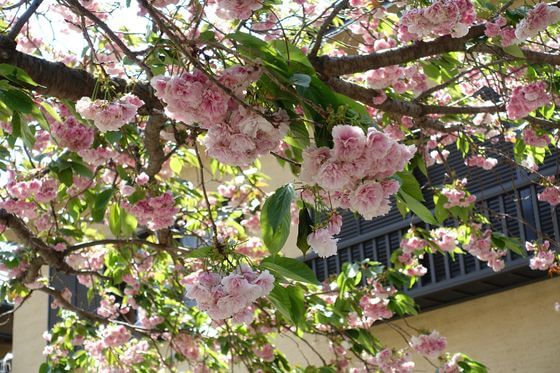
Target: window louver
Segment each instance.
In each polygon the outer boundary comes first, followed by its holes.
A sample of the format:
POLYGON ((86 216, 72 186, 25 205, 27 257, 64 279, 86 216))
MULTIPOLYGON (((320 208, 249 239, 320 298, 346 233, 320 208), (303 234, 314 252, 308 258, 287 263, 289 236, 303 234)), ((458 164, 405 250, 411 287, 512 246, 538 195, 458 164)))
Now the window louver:
MULTIPOLYGON (((552 209, 549 204, 538 201, 537 194, 542 191, 541 187, 534 184, 529 176, 512 168, 502 159, 494 169, 490 171, 474 168, 467 168, 460 154, 455 150, 448 158, 449 166, 456 171, 459 177, 467 177, 469 181, 468 190, 477 195, 477 204, 483 210, 495 212, 487 214, 493 230, 525 240, 530 240, 550 238, 560 240, 559 228, 560 224, 558 212, 552 209), (537 229, 531 229, 522 224, 523 220, 537 229)), ((419 280, 409 292, 423 308, 438 306, 457 300, 544 277, 544 272, 531 271, 527 266, 528 259, 513 253, 508 253, 506 260, 506 268, 501 272, 495 273, 484 263, 469 255, 458 255, 454 262, 447 256, 439 253, 425 256, 421 263, 428 268, 428 273, 419 280)), ((368 258, 388 266, 391 253, 398 249, 402 234, 410 227, 411 223, 422 224, 416 220, 411 221, 410 217, 403 218, 394 205, 388 215, 368 221, 358 218, 348 212, 343 213, 344 224, 340 235, 338 255, 325 259, 309 256, 305 261, 315 272, 319 280, 338 273, 345 262, 355 262, 368 258)), ((429 169, 431 182, 436 186, 448 182, 445 175, 445 168, 440 164, 429 169)), ((545 162, 540 171, 544 175, 557 175, 557 159, 558 152, 554 152, 545 162)), ((499 148, 503 156, 512 155, 512 145, 504 142, 499 148)), ((433 197, 428 191, 424 191, 427 207, 433 208, 433 197)), ((427 178, 421 174, 416 175, 421 185, 427 183, 427 178)), ((446 225, 455 225, 451 219, 446 225)))

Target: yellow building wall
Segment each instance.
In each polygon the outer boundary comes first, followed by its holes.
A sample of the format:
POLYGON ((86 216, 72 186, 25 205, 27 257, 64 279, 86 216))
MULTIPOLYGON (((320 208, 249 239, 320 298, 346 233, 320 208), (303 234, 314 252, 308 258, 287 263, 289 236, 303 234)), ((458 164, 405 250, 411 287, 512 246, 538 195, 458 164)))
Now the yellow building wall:
MULTIPOLYGON (((414 330, 407 327, 406 323, 416 329, 438 330, 448 341, 448 353, 462 352, 486 365, 491 373, 560 373, 560 345, 558 344, 560 332, 560 314, 554 310, 554 303, 560 300, 560 278, 546 280, 422 313, 416 316, 407 318, 405 323, 402 319, 374 326, 372 332, 386 346, 400 348, 406 347, 403 337, 395 331, 391 325, 407 330, 413 335, 417 334, 414 330)), ((284 335, 277 338, 274 344, 286 354, 289 361, 303 366, 307 364, 321 365, 321 361, 315 350, 328 362, 333 358, 325 339, 314 336, 305 337, 313 348, 295 337, 284 335)), ((417 354, 413 354, 413 359, 416 364, 415 372, 434 372, 435 368, 417 354)))
POLYGON ((12 346, 13 360, 13 373, 33 373, 37 372, 41 364, 45 361, 45 357, 42 353, 44 347, 46 343, 42 336, 43 332, 47 330, 48 324, 48 295, 40 292, 34 292, 30 298, 14 313, 13 344, 12 346))
MULTIPOLYGON (((447 338, 448 346, 447 350, 451 352, 462 352, 487 365, 491 372, 502 373, 518 372, 523 373, 560 373, 560 314, 554 310, 554 303, 560 300, 560 277, 531 284, 457 304, 435 309, 407 319, 408 324, 416 328, 436 329, 447 338)), ((374 327, 374 334, 390 346, 404 347, 404 341, 393 329, 386 325, 374 327)), ((434 368, 427 364, 423 359, 416 355, 414 360, 417 364, 418 371, 434 372, 434 368)), ((394 321, 398 326, 406 327, 403 321, 394 321)))

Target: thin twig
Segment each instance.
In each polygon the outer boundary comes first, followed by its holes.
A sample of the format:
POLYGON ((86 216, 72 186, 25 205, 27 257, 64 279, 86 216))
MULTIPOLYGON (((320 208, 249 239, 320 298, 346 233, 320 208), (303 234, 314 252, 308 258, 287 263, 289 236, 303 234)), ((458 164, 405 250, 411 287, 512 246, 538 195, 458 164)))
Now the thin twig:
POLYGON ((29 19, 37 10, 43 1, 44 0, 34 0, 29 7, 13 26, 7 35, 8 39, 15 40, 29 19))

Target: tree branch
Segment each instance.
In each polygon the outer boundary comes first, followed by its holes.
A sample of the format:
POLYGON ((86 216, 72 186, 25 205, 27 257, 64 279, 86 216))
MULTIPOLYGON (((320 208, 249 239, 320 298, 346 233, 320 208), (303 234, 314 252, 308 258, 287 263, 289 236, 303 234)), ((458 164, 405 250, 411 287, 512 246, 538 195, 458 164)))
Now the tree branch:
POLYGON ((473 27, 469 30, 468 34, 460 38, 453 38, 449 35, 440 37, 432 41, 418 41, 412 44, 395 48, 386 49, 381 51, 365 55, 354 55, 339 57, 321 56, 317 58, 311 58, 311 62, 317 71, 326 76, 338 76, 371 70, 383 67, 401 64, 413 61, 425 57, 456 51, 467 51, 466 43, 484 35, 485 25, 481 24, 473 27))
MULTIPOLYGON (((97 87, 102 86, 102 82, 86 71, 81 69, 71 68, 59 62, 52 62, 14 50, 16 44, 6 36, 0 36, 0 63, 7 63, 23 69, 41 87, 25 87, 34 90, 41 94, 62 99, 77 100, 83 97, 92 97, 97 87)), ((163 106, 154 94, 152 87, 147 83, 135 83, 128 85, 124 79, 114 78, 110 81, 114 90, 98 92, 102 96, 106 94, 111 96, 117 93, 132 92, 146 103, 141 111, 145 112, 155 109, 162 110, 163 106)))
POLYGON ((34 0, 29 7, 17 21, 13 26, 7 35, 8 39, 15 40, 16 38, 30 18, 36 11, 43 1, 44 0, 34 0))
POLYGON ((317 54, 322 43, 323 38, 335 17, 345 8, 348 6, 349 0, 342 0, 333 10, 331 13, 324 21, 317 33, 315 42, 308 55, 310 59, 316 58, 317 54))
POLYGON ((147 175, 152 179, 160 171, 162 166, 166 159, 160 139, 160 132, 166 119, 160 114, 152 114, 149 118, 145 128, 144 143, 148 159, 148 165, 146 169, 147 175))
POLYGON ((153 75, 150 68, 133 53, 126 45, 111 29, 108 25, 96 16, 96 15, 80 4, 80 2, 75 0, 67 0, 67 3, 78 10, 82 15, 88 18, 96 24, 100 28, 104 31, 108 38, 112 40, 121 50, 125 55, 133 61, 144 70, 148 77, 152 77, 153 75))
POLYGON ((417 118, 430 114, 463 114, 494 113, 504 111, 505 105, 495 106, 451 106, 425 105, 413 102, 407 101, 396 100, 388 98, 381 104, 374 104, 373 99, 379 96, 379 91, 374 89, 363 87, 343 80, 338 78, 330 78, 325 82, 336 91, 365 104, 383 111, 398 114, 405 115, 417 118))
POLYGON ((5 209, 0 209, 0 222, 10 229, 16 236, 19 243, 36 251, 39 256, 31 260, 27 269, 22 277, 23 283, 31 283, 36 279, 42 265, 47 265, 66 273, 72 273, 85 274, 85 272, 76 271, 65 262, 63 253, 55 251, 55 250, 33 234, 21 219, 12 214, 8 213, 5 209))

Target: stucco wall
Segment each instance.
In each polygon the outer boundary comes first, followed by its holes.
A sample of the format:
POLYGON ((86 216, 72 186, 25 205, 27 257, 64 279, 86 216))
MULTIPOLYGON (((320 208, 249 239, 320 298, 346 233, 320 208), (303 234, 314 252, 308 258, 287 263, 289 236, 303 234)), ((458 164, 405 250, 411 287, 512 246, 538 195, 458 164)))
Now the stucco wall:
MULTIPOLYGON (((432 328, 437 330, 448 339, 448 351, 455 352, 460 351, 486 364, 492 372, 555 373, 560 372, 560 345, 558 344, 560 332, 560 313, 554 312, 554 303, 560 300, 560 277, 531 284, 420 314, 406 320, 416 328, 432 328)), ((374 328, 374 332, 381 340, 390 345, 405 347, 402 338, 388 326, 382 325, 374 328)), ((415 357, 415 361, 419 370, 434 371, 421 358, 415 357)), ((397 325, 404 326, 403 321, 395 321, 397 325)))
POLYGON ((48 323, 48 297, 45 293, 34 292, 30 298, 14 313, 14 327, 12 353, 13 351, 13 373, 33 373, 38 372, 39 366, 46 360, 42 352, 46 342, 42 337, 43 332, 47 329, 48 323))

